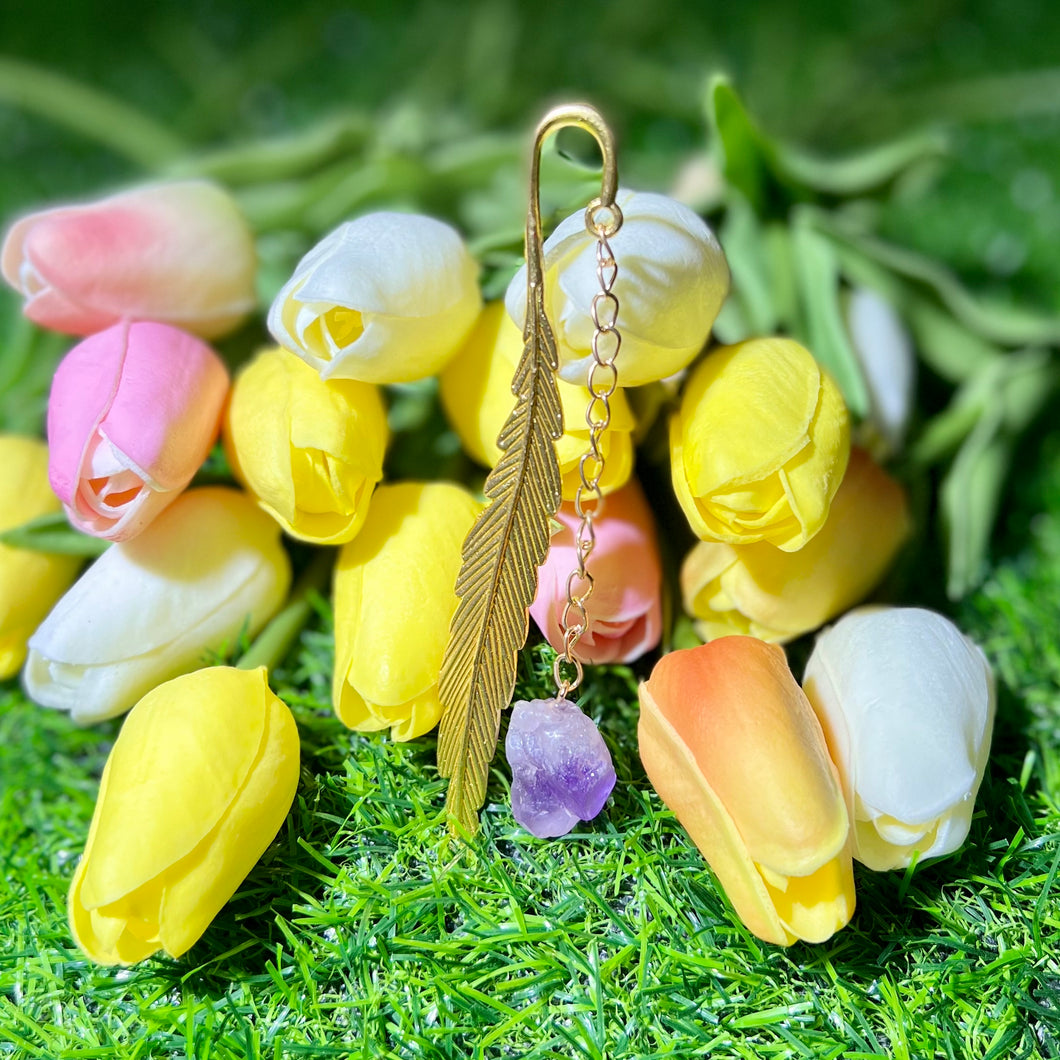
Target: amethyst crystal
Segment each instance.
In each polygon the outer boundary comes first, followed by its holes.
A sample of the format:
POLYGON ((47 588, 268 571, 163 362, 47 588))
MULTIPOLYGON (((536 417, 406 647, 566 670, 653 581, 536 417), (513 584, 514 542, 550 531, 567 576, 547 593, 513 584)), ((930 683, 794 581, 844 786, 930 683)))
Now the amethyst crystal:
POLYGON ((582 713, 577 705, 565 699, 518 701, 513 707, 505 744, 506 755, 513 774, 511 790, 513 815, 522 826, 540 839, 566 834, 579 819, 590 820, 601 810, 615 784, 616 777, 610 754, 593 721, 582 713))

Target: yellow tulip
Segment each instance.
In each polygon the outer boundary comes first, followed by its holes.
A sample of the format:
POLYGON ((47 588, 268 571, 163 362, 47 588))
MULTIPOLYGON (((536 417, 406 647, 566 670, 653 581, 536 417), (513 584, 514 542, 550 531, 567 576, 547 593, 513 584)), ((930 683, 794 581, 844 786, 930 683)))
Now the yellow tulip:
POLYGON ((847 811, 837 772, 830 759, 820 724, 787 666, 782 648, 748 637, 727 637, 696 648, 664 655, 640 690, 639 752, 650 782, 705 856, 741 920, 757 937, 784 946, 799 939, 822 942, 850 921, 855 902, 847 811))
MULTIPOLYGON (((475 460, 491 468, 501 456, 495 441, 515 401, 511 388, 513 374, 523 348, 522 333, 506 314, 503 302, 497 301, 486 306, 465 345, 440 375, 440 395, 447 418, 467 453, 475 460)), ((580 480, 579 461, 587 449, 589 434, 586 412, 590 394, 587 388, 558 380, 565 430, 555 445, 565 500, 573 500, 580 480)), ((619 488, 630 479, 634 458, 632 433, 636 423, 625 395, 620 389, 611 397, 611 425, 604 431, 600 447, 606 463, 600 484, 605 494, 619 488)))
POLYGON ((299 357, 279 347, 262 350, 236 379, 225 421, 224 445, 234 472, 261 505, 292 536, 315 544, 338 544, 351 540, 363 524, 373 489, 382 476, 383 459, 388 438, 385 406, 376 386, 351 380, 323 381, 317 372, 299 357))
POLYGON ((265 668, 249 671, 215 666, 176 678, 150 691, 128 715, 107 761, 85 850, 69 891, 69 922, 78 945, 95 962, 106 965, 135 963, 162 949, 174 958, 191 948, 239 886, 278 832, 295 795, 299 770, 299 739, 291 711, 269 690, 265 668))
POLYGON ((707 641, 734 633, 748 634, 770 642, 785 642, 814 629, 852 606, 873 589, 885 572, 911 529, 905 490, 862 450, 855 448, 824 527, 800 551, 788 553, 762 541, 744 546, 710 541, 699 542, 686 557, 680 574, 685 609, 697 619, 696 630, 707 641))
MULTIPOLYGON (((78 558, 13 548, 0 544, 0 681, 17 673, 25 658, 27 640, 74 578, 81 562, 78 558)), ((0 435, 0 532, 42 516, 60 511, 61 504, 48 485, 48 447, 39 439, 10 435, 0 435)))
POLYGON ((674 490, 692 528, 701 539, 741 544, 765 541, 785 551, 797 551, 821 529, 843 476, 849 453, 849 420, 838 387, 804 347, 786 338, 753 339, 714 351, 696 368, 686 387, 679 410, 671 422, 671 459, 674 490))
POLYGON ((390 728, 394 740, 409 740, 435 727, 441 714, 437 685, 450 623, 457 604, 454 588, 460 565, 462 543, 482 507, 465 489, 449 483, 404 483, 380 487, 372 498, 367 520, 359 535, 341 549, 334 576, 335 660, 332 700, 338 717, 352 730, 373 731, 390 728))

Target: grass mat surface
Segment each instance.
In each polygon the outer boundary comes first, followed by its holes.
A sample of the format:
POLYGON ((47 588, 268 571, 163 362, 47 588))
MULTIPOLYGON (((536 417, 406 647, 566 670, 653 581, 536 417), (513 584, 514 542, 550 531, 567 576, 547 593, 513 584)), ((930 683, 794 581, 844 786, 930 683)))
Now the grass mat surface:
MULTIPOLYGON (((470 851, 445 841, 432 738, 404 744, 347 733, 331 715, 328 698, 331 643, 325 607, 273 684, 295 711, 303 737, 303 775, 294 808, 278 839, 199 944, 182 960, 153 959, 129 970, 97 970, 73 948, 64 919, 65 891, 86 833, 99 773, 117 725, 76 731, 65 716, 35 707, 10 683, 0 698, 0 859, 0 1055, 84 1058, 431 1057, 742 1057, 1023 1057, 1060 1055, 1057 873, 1060 869, 1060 647, 1060 433, 1044 440, 1036 473, 1022 484, 1009 517, 1012 527, 1030 526, 1030 542, 1013 550, 958 616, 988 652, 1002 683, 995 746, 968 842, 960 854, 903 874, 857 871, 858 909, 850 926, 825 945, 778 949, 755 940, 734 920, 695 848, 648 787, 636 753, 635 674, 623 668, 595 671, 584 695, 614 753, 619 787, 601 819, 561 840, 538 842, 517 827, 508 812, 504 771, 493 773, 480 839, 470 851)), ((548 694, 548 666, 538 648, 528 648, 522 659, 519 694, 548 694)))

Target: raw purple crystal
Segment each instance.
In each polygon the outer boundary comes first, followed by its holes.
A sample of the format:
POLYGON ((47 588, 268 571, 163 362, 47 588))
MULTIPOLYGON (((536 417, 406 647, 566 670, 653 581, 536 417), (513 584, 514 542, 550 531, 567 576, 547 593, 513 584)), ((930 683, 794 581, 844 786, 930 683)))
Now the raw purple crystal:
POLYGON ((609 751, 592 720, 583 714, 577 705, 566 699, 518 701, 513 707, 505 744, 506 755, 513 774, 511 790, 513 815, 522 826, 540 839, 566 834, 579 819, 590 820, 601 810, 615 784, 616 776, 609 751))

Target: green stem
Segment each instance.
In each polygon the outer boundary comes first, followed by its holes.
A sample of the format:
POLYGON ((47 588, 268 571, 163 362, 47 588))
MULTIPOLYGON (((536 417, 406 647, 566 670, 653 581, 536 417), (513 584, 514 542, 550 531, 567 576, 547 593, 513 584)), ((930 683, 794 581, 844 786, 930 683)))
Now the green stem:
POLYGON ((186 151, 179 139, 146 115, 121 100, 73 79, 9 57, 0 57, 0 101, 20 107, 95 141, 147 170, 155 170, 173 162, 186 151))
POLYGON ((335 555, 334 549, 319 550, 298 579, 285 606, 267 625, 236 664, 240 669, 253 669, 264 664, 270 671, 284 658, 306 624, 312 612, 311 595, 325 590, 328 584, 335 555))

